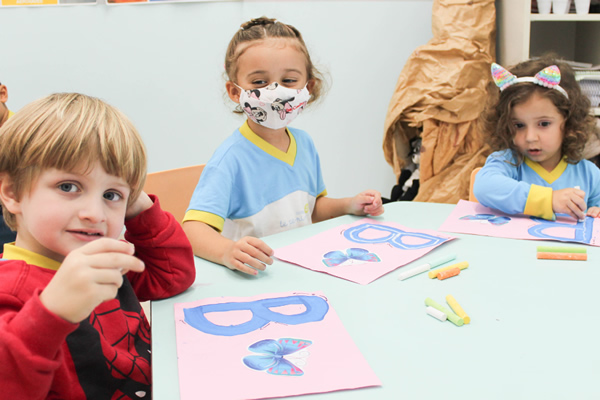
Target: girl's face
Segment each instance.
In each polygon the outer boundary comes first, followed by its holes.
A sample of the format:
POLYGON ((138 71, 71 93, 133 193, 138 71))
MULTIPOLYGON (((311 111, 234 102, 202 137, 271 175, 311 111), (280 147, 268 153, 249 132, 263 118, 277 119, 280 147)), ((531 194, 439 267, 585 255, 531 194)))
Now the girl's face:
POLYGON ((562 158, 561 148, 564 134, 565 119, 550 99, 543 97, 535 91, 528 100, 512 108, 511 119, 515 132, 513 142, 521 154, 538 163, 547 171, 552 172, 562 158))
MULTIPOLYGON (((278 38, 270 38, 250 45, 246 48, 238 59, 237 77, 233 77, 239 86, 246 90, 256 89, 265 87, 274 82, 288 88, 301 89, 307 84, 308 76, 305 56, 294 44, 292 39, 278 38)), ((238 103, 239 95, 234 93, 232 100, 238 103)))

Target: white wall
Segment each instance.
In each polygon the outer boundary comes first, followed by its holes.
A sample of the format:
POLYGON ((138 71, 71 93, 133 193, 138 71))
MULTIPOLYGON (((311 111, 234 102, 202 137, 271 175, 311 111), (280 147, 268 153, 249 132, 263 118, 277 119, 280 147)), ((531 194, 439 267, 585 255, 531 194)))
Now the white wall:
POLYGON ((329 74, 331 87, 323 101, 314 108, 310 108, 294 121, 293 126, 307 130, 313 138, 320 153, 325 180, 331 197, 350 196, 363 189, 375 188, 388 197, 395 180, 391 167, 384 161, 382 149, 383 125, 389 102, 398 76, 405 62, 415 48, 426 43, 431 37, 431 11, 433 0, 387 1, 255 1, 106 6, 81 6, 0 8, 0 81, 9 88, 9 109, 16 111, 28 102, 53 92, 74 91, 99 97, 118 107, 130 117, 139 129, 148 147, 150 172, 206 162, 216 148, 243 120, 231 113, 234 104, 224 98, 223 61, 226 47, 231 37, 243 21, 263 15, 294 25, 302 32, 314 62, 329 74))

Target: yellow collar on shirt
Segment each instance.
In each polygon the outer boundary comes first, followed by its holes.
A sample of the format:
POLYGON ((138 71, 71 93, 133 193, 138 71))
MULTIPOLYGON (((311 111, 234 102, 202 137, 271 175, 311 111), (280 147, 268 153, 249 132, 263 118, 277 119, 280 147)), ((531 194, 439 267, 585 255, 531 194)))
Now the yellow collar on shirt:
POLYGON ((4 250, 2 258, 6 259, 17 260, 21 260, 26 262, 29 264, 56 271, 60 267, 61 263, 41 255, 25 249, 16 246, 13 241, 13 243, 4 244, 4 250))
POLYGON ((286 131, 290 139, 290 144, 287 152, 284 152, 272 145, 253 132, 246 121, 239 129, 242 135, 258 147, 270 155, 292 166, 294 165, 297 150, 295 138, 286 127, 286 131))
POLYGON ((539 175, 543 179, 550 184, 551 184, 561 176, 567 167, 566 157, 563 157, 556 167, 550 173, 538 163, 533 161, 526 157, 524 157, 525 163, 539 175))

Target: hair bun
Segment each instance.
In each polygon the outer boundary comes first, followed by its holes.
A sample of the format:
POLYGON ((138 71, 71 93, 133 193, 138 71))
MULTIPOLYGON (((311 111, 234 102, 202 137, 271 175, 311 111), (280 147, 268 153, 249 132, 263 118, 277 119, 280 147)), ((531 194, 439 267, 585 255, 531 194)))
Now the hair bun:
POLYGON ((268 18, 263 16, 263 17, 256 18, 242 24, 241 27, 242 30, 246 30, 251 28, 255 26, 264 26, 274 24, 278 21, 275 19, 268 18))

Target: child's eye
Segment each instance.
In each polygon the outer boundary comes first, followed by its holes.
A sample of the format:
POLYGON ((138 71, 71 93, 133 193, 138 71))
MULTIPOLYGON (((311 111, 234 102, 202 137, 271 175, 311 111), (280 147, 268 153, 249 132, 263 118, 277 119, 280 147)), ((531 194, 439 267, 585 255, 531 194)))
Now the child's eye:
POLYGON ((253 80, 252 83, 254 86, 260 88, 266 86, 268 82, 266 80, 260 79, 255 79, 257 80, 253 80))
POLYGON ((107 192, 102 196, 106 199, 110 201, 118 201, 122 199, 123 197, 120 193, 116 192, 107 192))
POLYGON ((525 124, 521 123, 514 123, 515 130, 516 129, 520 129, 524 128, 525 124))
POLYGON ((549 121, 542 121, 538 124, 542 127, 547 127, 551 125, 551 122, 549 121))
POLYGON ((76 185, 72 183, 64 182, 66 183, 63 183, 59 184, 58 188, 64 192, 76 192, 78 189, 76 185))
POLYGON ((289 86, 293 85, 298 82, 298 79, 289 78, 287 79, 283 79, 282 82, 285 86, 289 86))

